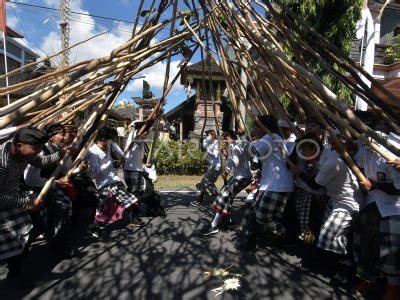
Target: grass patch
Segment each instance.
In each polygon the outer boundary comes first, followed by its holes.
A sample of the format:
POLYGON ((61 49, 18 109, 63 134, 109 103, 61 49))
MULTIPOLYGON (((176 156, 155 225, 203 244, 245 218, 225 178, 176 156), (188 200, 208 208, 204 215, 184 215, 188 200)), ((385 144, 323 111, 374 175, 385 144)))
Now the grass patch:
MULTIPOLYGON (((201 181, 202 177, 203 176, 190 176, 170 175, 161 175, 163 176, 158 176, 158 180, 154 187, 157 189, 182 189, 186 188, 195 189, 195 185, 201 181)), ((218 179, 216 184, 217 188, 221 188, 223 184, 223 181, 221 175, 218 179)))

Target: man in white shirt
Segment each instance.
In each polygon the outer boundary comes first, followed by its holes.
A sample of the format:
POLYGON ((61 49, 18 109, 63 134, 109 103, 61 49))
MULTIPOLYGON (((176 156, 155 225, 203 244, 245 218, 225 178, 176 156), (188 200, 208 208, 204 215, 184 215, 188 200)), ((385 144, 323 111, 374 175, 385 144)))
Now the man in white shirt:
POLYGON ((249 185, 252 177, 249 164, 249 155, 237 141, 237 134, 231 130, 224 133, 224 139, 228 146, 228 151, 223 151, 223 153, 227 158, 226 168, 227 172, 233 175, 221 189, 220 194, 214 202, 212 207, 216 214, 211 224, 206 226, 200 230, 201 234, 206 236, 218 234, 219 230, 219 227, 224 218, 228 223, 232 223, 230 218, 233 201, 236 195, 249 185))
POLYGON ((296 135, 293 133, 291 128, 289 124, 286 120, 282 119, 278 119, 278 124, 283 134, 283 139, 285 142, 288 153, 291 154, 294 148, 296 141, 296 135))
POLYGON ((257 135, 262 137, 253 144, 253 150, 261 162, 262 166, 261 180, 259 186, 259 193, 252 206, 246 211, 245 216, 242 221, 242 229, 243 236, 239 238, 235 244, 236 247, 242 250, 248 250, 255 247, 255 239, 257 224, 262 227, 262 231, 268 233, 274 238, 282 238, 285 234, 285 229, 281 222, 284 209, 287 201, 294 187, 293 176, 286 164, 286 158, 288 154, 285 142, 279 134, 279 130, 277 120, 271 115, 259 117, 258 122, 255 123, 255 128, 257 135), (272 133, 266 135, 264 129, 257 123, 259 122, 272 133))
MULTIPOLYGON (((313 142, 304 143, 299 147, 305 157, 309 157, 309 161, 315 163, 318 169, 317 175, 314 179, 303 171, 296 172, 301 179, 314 190, 324 186, 330 199, 326 209, 322 227, 317 240, 317 246, 320 252, 316 252, 320 257, 324 257, 330 253, 329 258, 323 260, 336 260, 339 268, 337 275, 346 275, 343 271, 348 272, 348 263, 349 243, 352 223, 359 210, 360 203, 364 200, 357 179, 344 160, 336 150, 346 142, 338 136, 342 145, 338 145, 330 139, 332 150, 325 147, 321 153, 313 142)), ((311 262, 310 258, 305 258, 302 262, 303 267, 308 268, 311 262)), ((314 136, 314 140, 317 144, 319 139, 314 136)), ((347 280, 343 278, 336 278, 340 280, 347 280)))
POLYGON ((100 221, 99 215, 105 213, 106 206, 105 205, 109 197, 113 197, 129 214, 131 225, 138 226, 143 226, 144 222, 138 217, 139 212, 138 205, 138 200, 133 194, 128 192, 125 186, 119 177, 110 157, 111 151, 114 151, 114 154, 118 156, 118 154, 113 146, 112 137, 109 130, 106 128, 101 128, 98 133, 94 144, 90 147, 86 157, 89 174, 93 181, 98 191, 99 203, 96 213, 96 220, 90 231, 94 237, 99 237, 102 233, 102 229, 100 225, 101 219, 100 221))
POLYGON ((198 199, 190 204, 193 206, 197 206, 202 204, 203 199, 206 194, 210 195, 211 197, 215 197, 218 195, 218 191, 215 185, 215 183, 221 173, 221 161, 220 157, 219 144, 216 135, 215 130, 209 130, 206 132, 207 136, 203 141, 203 147, 207 152, 207 156, 209 167, 206 172, 200 183, 196 184, 196 188, 200 191, 200 195, 198 199))
MULTIPOLYGON (((357 284, 356 289, 362 294, 366 293, 378 276, 377 272, 383 274, 387 279, 386 295, 390 295, 395 299, 400 298, 400 172, 388 164, 384 158, 364 144, 358 143, 358 151, 355 156, 355 160, 358 165, 363 171, 368 180, 362 184, 363 188, 368 192, 366 196, 366 206, 361 210, 355 226, 354 241, 354 254, 357 265, 357 274, 361 281, 357 284)), ((374 122, 372 128, 377 129, 374 122)), ((391 154, 386 150, 390 156, 391 154)))
POLYGON ((127 186, 127 191, 136 195, 142 191, 143 181, 143 172, 145 153, 145 143, 144 141, 145 135, 142 135, 139 140, 135 140, 138 130, 143 126, 143 122, 138 121, 134 121, 130 124, 131 130, 128 135, 124 150, 126 155, 124 166, 124 179, 127 186))
MULTIPOLYGON (((310 187, 297 175, 295 178, 295 190, 292 197, 288 202, 293 201, 293 205, 298 221, 298 229, 294 231, 298 234, 298 238, 306 244, 310 244, 318 233, 319 229, 328 200, 325 187, 314 189, 310 187)), ((322 125, 316 117, 307 117, 305 125, 305 136, 297 141, 289 158, 299 169, 313 178, 315 178, 318 172, 317 165, 305 159, 298 155, 297 145, 309 139, 309 134, 312 137, 322 137, 324 130, 322 125)), ((321 152, 325 146, 321 139, 317 144, 321 152)))

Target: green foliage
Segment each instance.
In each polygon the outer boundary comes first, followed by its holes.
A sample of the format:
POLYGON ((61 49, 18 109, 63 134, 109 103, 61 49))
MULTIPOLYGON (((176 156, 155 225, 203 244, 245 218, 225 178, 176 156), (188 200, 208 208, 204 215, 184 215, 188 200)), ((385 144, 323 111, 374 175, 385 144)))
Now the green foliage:
MULTIPOLYGON (((364 1, 362 0, 337 0, 333 1, 323 0, 280 0, 284 3, 297 15, 315 30, 337 47, 343 51, 346 55, 350 55, 353 39, 355 35, 355 28, 356 22, 361 18, 361 11, 364 1)), ((351 91, 342 83, 332 75, 325 70, 316 60, 311 59, 307 60, 314 70, 322 79, 326 85, 342 99, 350 104, 352 102, 351 95, 351 91)), ((334 66, 335 70, 344 73, 333 61, 327 63, 334 66)))
POLYGON ((169 141, 158 144, 155 156, 157 168, 157 173, 160 175, 168 175, 172 174, 177 175, 203 175, 207 167, 207 159, 205 153, 200 150, 197 143, 192 141, 186 141, 183 143, 180 156, 179 141, 169 141))
POLYGON ((392 64, 400 60, 400 35, 397 35, 397 36, 393 38, 388 48, 385 49, 385 53, 384 62, 386 64, 392 64))

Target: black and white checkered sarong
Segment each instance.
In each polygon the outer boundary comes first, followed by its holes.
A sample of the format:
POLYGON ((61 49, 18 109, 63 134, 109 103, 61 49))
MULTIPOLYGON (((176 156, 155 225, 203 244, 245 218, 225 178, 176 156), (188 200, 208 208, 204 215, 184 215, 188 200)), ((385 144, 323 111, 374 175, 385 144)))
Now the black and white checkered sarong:
POLYGON ((311 208, 313 205, 322 208, 318 211, 322 211, 320 214, 322 219, 323 212, 326 206, 328 197, 325 195, 319 195, 310 193, 297 187, 294 193, 295 201, 295 205, 299 223, 300 231, 300 235, 303 236, 306 232, 306 231, 310 229, 310 218, 312 218, 311 213, 311 208))
POLYGON ((255 216, 257 223, 262 224, 265 230, 274 234, 278 235, 282 235, 286 232, 281 222, 282 217, 285 206, 290 196, 291 192, 282 192, 260 191, 253 205, 255 213, 255 216))
POLYGON ((27 242, 29 237, 29 233, 32 228, 31 220, 29 214, 25 209, 19 208, 15 208, 8 210, 4 211, 0 211, 0 260, 2 260, 18 255, 22 253, 27 242))
POLYGON ((376 271, 381 272, 389 276, 400 276, 400 215, 382 217, 375 202, 373 202, 364 207, 357 218, 355 226, 353 244, 354 252, 354 256, 357 263, 357 275, 366 280, 372 280, 379 275, 376 271))
POLYGON ((216 196, 218 195, 218 191, 215 185, 215 183, 221 173, 221 170, 217 170, 216 171, 215 166, 210 166, 207 170, 199 185, 201 190, 199 191, 204 192, 205 192, 212 196, 216 196))
POLYGON ((339 210, 333 209, 332 205, 333 204, 329 203, 325 213, 323 226, 320 231, 318 239, 317 246, 318 247, 324 250, 344 255, 348 253, 348 246, 349 236, 351 232, 351 227, 353 222, 354 213, 341 209, 339 210))
POLYGON ((230 215, 232 208, 233 201, 236 195, 244 189, 250 184, 251 180, 250 178, 239 178, 241 179, 231 177, 225 185, 221 188, 220 194, 214 202, 212 208, 217 212, 225 216, 230 215))
POLYGON ((99 200, 98 204, 97 211, 101 211, 104 209, 104 205, 106 200, 109 196, 111 194, 115 197, 116 201, 121 204, 124 208, 127 208, 138 202, 138 200, 133 194, 128 192, 125 186, 122 182, 116 182, 101 189, 97 191, 99 200))
MULTIPOLYGON (((53 185, 47 194, 44 201, 48 204, 40 209, 39 214, 39 219, 35 219, 35 226, 43 227, 46 237, 52 239, 60 237, 68 230, 71 225, 72 221, 72 204, 71 200, 61 186, 57 185, 53 185)), ((33 194, 36 198, 39 194, 38 190, 30 190, 23 192, 27 194, 33 194)))

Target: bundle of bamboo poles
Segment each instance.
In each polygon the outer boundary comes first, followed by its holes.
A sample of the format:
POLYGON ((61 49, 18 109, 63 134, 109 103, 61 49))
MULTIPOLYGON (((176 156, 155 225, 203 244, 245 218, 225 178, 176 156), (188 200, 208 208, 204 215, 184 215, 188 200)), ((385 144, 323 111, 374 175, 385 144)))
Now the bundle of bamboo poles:
MULTIPOLYGON (((233 109, 237 110, 238 102, 243 103, 249 116, 255 120, 254 114, 275 114, 287 120, 296 134, 298 130, 277 96, 283 92, 298 111, 298 115, 304 117, 305 111, 311 111, 326 127, 329 133, 335 138, 331 127, 335 127, 348 137, 358 138, 387 159, 393 159, 392 155, 378 147, 378 143, 396 156, 400 155, 400 150, 375 131, 362 122, 353 112, 349 105, 329 89, 308 62, 310 57, 318 61, 323 68, 343 83, 356 95, 364 99, 377 114, 391 126, 393 132, 400 133, 398 125, 399 116, 390 109, 374 90, 366 85, 361 78, 361 74, 370 80, 373 87, 390 99, 395 100, 395 96, 388 91, 342 52, 313 30, 289 10, 279 1, 274 1, 277 6, 273 6, 267 1, 252 1, 240 0, 231 2, 226 0, 214 1, 202 1, 206 11, 218 6, 212 17, 207 20, 207 28, 211 29, 217 55, 213 59, 221 68, 227 83, 229 96, 233 109), (248 94, 252 95, 252 102, 256 108, 256 112, 250 107, 248 94), (331 65, 333 60, 344 72, 339 72, 331 65), (248 86, 243 87, 242 73, 247 77, 248 86), (266 19, 259 9, 266 11, 271 18, 266 19), (285 15, 279 12, 285 10, 285 15), (226 48, 230 50, 228 55, 226 48)), ((346 151, 342 148, 341 153, 361 181, 366 180, 346 151)), ((211 57, 211 52, 203 43, 203 47, 211 57)), ((234 113, 240 116, 240 112, 234 113)), ((192 28, 192 33, 196 34, 192 28)))
MULTIPOLYGON (((161 99, 139 132, 138 137, 160 116, 166 97, 179 77, 180 72, 170 81, 170 69, 171 57, 185 53, 183 48, 190 49, 190 55, 184 54, 181 71, 200 47, 201 59, 212 60, 219 66, 226 81, 227 90, 236 122, 241 130, 250 136, 245 124, 245 117, 239 108, 242 104, 245 108, 247 116, 257 122, 257 115, 273 114, 286 119, 298 137, 301 133, 293 123, 293 119, 279 100, 280 93, 285 95, 297 111, 300 119, 304 119, 306 111, 311 111, 327 128, 329 132, 335 127, 348 137, 360 139, 387 159, 391 158, 378 144, 400 157, 400 150, 357 118, 348 104, 326 86, 308 61, 310 57, 318 62, 322 68, 348 87, 353 93, 365 100, 376 113, 391 126, 395 133, 400 134, 399 123, 400 117, 391 110, 373 89, 364 83, 362 76, 371 81, 372 87, 392 100, 396 99, 393 95, 350 59, 291 12, 278 0, 274 7, 267 1, 233 0, 214 0, 184 1, 190 13, 181 9, 178 0, 171 0, 153 1, 145 8, 146 1, 141 0, 136 15, 131 38, 108 55, 97 59, 86 60, 46 74, 41 77, 0 89, 0 96, 17 92, 27 87, 40 86, 35 92, 0 109, 0 129, 11 125, 34 126, 41 128, 54 121, 67 123, 83 112, 88 112, 89 118, 79 129, 78 135, 59 167, 41 193, 43 197, 68 158, 76 152, 75 167, 96 137, 97 129, 105 124, 110 110, 133 76, 160 62, 166 62, 166 72, 161 99), (169 36, 161 39, 158 34, 169 26, 169 36), (138 26, 140 18, 144 18, 143 25, 138 26), (343 72, 331 65, 333 61, 343 72), (265 11, 269 14, 268 19, 263 16, 265 11), (249 83, 244 85, 243 78, 249 83), (193 43, 187 46, 189 40, 193 43), (144 11, 149 12, 143 16, 144 11)), ((361 181, 365 179, 346 151, 342 149, 341 153, 361 181)), ((207 89, 204 82, 211 77, 211 70, 203 67, 203 89, 207 89)), ((60 52, 25 67, 32 67, 61 53, 60 52)), ((0 77, 11 76, 21 70, 15 70, 0 77)), ((71 47, 84 43, 96 37, 92 37, 71 47)), ((156 135, 150 149, 154 150, 156 135)), ((213 98, 212 83, 209 87, 213 98)), ((218 118, 215 122, 219 131, 218 118)))
MULTIPOLYGON (((175 25, 182 17, 177 8, 177 0, 173 6, 166 0, 151 3, 142 26, 138 26, 141 13, 146 9, 144 0, 141 0, 133 28, 131 38, 108 55, 97 59, 82 61, 62 69, 47 73, 41 77, 12 85, 8 87, 0 88, 0 96, 17 92, 28 87, 35 87, 44 83, 44 87, 38 89, 31 94, 16 101, 5 107, 0 109, 0 129, 11 125, 43 127, 47 124, 54 122, 66 123, 71 122, 78 113, 87 112, 89 117, 80 127, 76 138, 57 169, 40 194, 40 198, 44 197, 51 185, 62 169, 67 159, 75 153, 79 153, 73 166, 78 164, 95 137, 98 129, 105 124, 109 111, 113 106, 118 96, 124 90, 131 78, 140 72, 166 59, 170 61, 171 57, 179 55, 181 51, 181 45, 186 42, 191 33, 187 29, 176 31, 175 25), (154 39, 166 26, 170 26, 170 35, 163 39, 154 39), (169 19, 164 16, 171 7, 173 12, 169 19)), ((168 87, 168 76, 166 80, 163 98, 165 98, 173 86, 168 87)), ((55 55, 31 64, 25 67, 33 67, 55 55)), ((0 77, 10 76, 22 70, 15 70, 0 77)), ((193 24, 196 28, 203 26, 201 22, 193 24)), ((73 47, 88 41, 89 39, 71 47, 73 47)), ((184 58, 186 64, 190 59, 184 58)), ((196 48, 196 44, 188 47, 196 48)))

